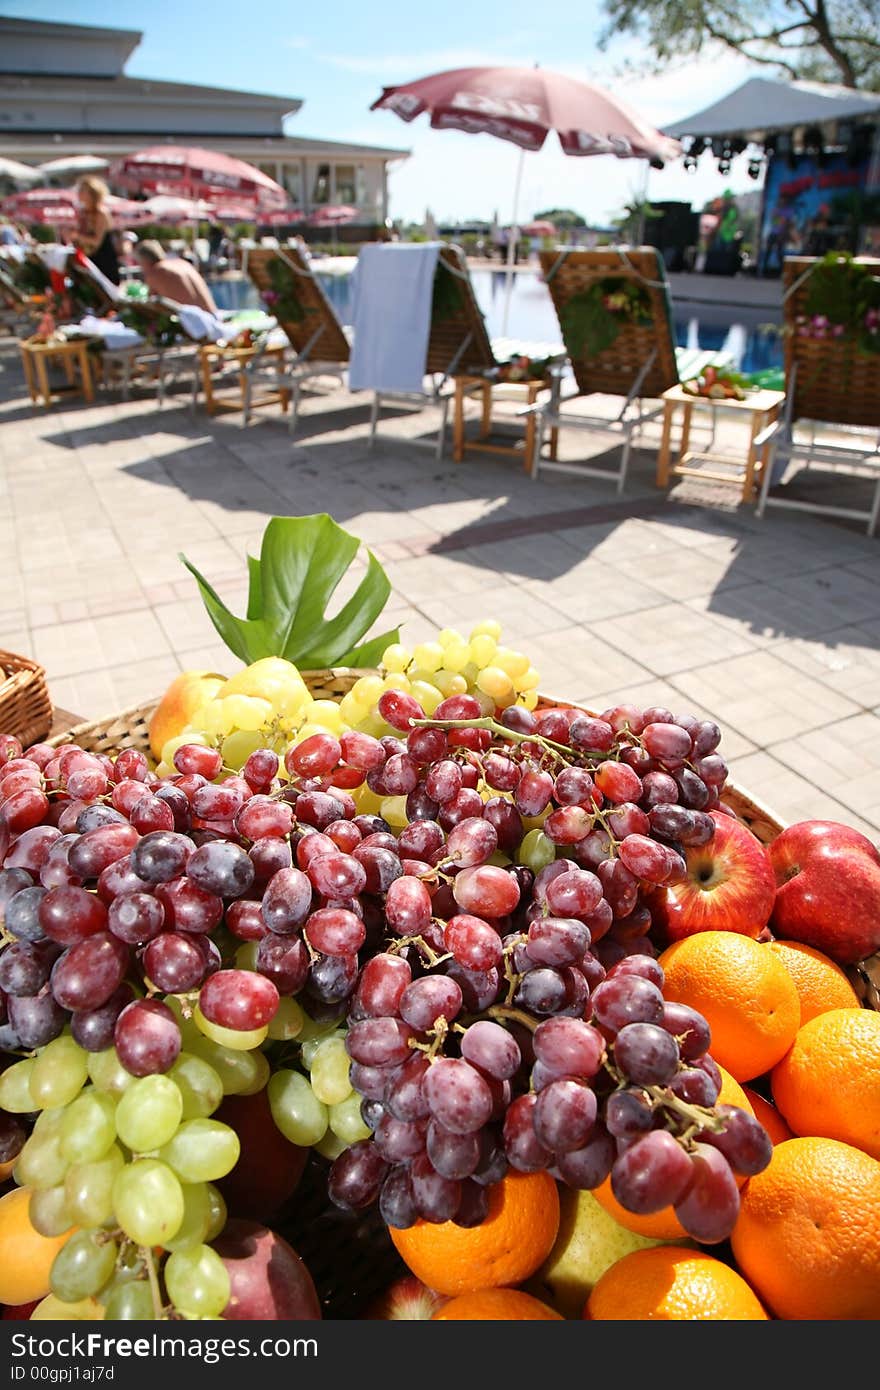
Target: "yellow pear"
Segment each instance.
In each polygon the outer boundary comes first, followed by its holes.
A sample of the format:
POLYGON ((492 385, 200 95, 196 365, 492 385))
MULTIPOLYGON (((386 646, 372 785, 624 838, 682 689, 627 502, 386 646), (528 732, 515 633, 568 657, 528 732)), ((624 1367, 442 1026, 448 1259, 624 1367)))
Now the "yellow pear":
POLYGON ((616 1262, 632 1252, 661 1244, 670 1243, 639 1235, 626 1229, 605 1211, 590 1191, 577 1191, 560 1186, 561 1218, 556 1243, 544 1264, 529 1283, 528 1289, 568 1318, 580 1319, 587 1298, 598 1279, 616 1262))

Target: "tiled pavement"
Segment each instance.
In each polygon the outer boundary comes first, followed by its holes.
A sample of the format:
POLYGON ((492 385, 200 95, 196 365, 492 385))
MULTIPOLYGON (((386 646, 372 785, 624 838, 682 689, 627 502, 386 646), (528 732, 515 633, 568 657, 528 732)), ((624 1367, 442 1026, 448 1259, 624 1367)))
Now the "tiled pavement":
MULTIPOLYGON (((96 718, 159 693, 180 668, 231 666, 178 555, 183 550, 233 606, 244 604, 245 554, 256 547, 269 515, 328 511, 372 547, 385 564, 395 590, 388 612, 413 642, 442 625, 466 625, 487 614, 504 622, 507 640, 528 650, 543 673, 543 689, 599 706, 624 698, 704 712, 719 721, 735 778, 787 818, 841 817, 876 837, 880 824, 880 544, 835 521, 774 513, 763 523, 737 504, 736 490, 688 481, 665 497, 654 489, 652 450, 638 453, 625 500, 602 480, 544 474, 533 484, 513 461, 481 457, 457 467, 410 443, 433 423, 429 415, 392 417, 374 454, 366 450, 367 409, 358 397, 311 398, 294 448, 279 417, 265 415, 244 432, 234 416, 210 419, 173 402, 162 411, 144 397, 125 404, 112 397, 35 412, 25 400, 15 347, 0 343, 0 649, 31 653, 46 665, 56 703, 96 718)), ((602 451, 610 442, 576 433, 563 449, 602 451)))

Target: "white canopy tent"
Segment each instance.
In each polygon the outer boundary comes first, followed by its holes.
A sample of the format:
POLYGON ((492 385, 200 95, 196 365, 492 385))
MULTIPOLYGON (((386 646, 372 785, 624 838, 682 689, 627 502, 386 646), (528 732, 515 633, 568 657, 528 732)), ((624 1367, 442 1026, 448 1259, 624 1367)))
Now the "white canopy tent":
POLYGON ((878 119, 880 115, 880 93, 871 93, 831 84, 753 77, 716 102, 691 116, 677 120, 665 128, 665 132, 676 137, 711 137, 736 136, 760 143, 767 134, 803 126, 821 126, 830 122, 878 119))

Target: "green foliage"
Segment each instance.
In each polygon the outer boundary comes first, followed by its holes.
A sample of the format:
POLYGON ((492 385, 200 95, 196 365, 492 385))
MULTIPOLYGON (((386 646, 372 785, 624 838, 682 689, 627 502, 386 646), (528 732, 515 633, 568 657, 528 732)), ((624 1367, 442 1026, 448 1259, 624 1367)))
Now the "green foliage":
POLYGON ((249 591, 246 619, 234 616, 207 582, 184 556, 179 557, 196 579, 210 619, 228 648, 246 664, 268 656, 279 656, 307 670, 340 665, 375 666, 386 646, 400 639, 397 628, 367 642, 360 642, 387 603, 391 587, 383 568, 369 551, 367 572, 351 596, 332 619, 326 616, 327 606, 358 552, 360 540, 337 525, 327 513, 303 517, 273 517, 264 531, 259 559, 248 557, 249 591))
POLYGON ((876 331, 880 318, 880 279, 872 274, 868 266, 856 261, 848 253, 830 252, 816 264, 810 276, 805 303, 806 314, 812 319, 819 318, 844 328, 842 338, 855 344, 860 352, 880 353, 880 334, 876 331))
POLYGON ((624 324, 628 322, 643 324, 651 322, 651 303, 647 292, 637 281, 620 277, 607 277, 598 281, 587 290, 572 296, 561 312, 560 319, 565 345, 572 360, 583 361, 599 355, 615 342, 624 324))
POLYGON ((436 322, 442 322, 451 318, 460 310, 462 303, 462 295, 460 282, 442 259, 438 259, 435 275, 432 296, 432 319, 436 322))
POLYGON ((269 311, 282 323, 300 323, 304 321, 307 312, 311 312, 301 301, 298 292, 295 274, 285 262, 278 258, 273 258, 268 264, 268 273, 272 286, 271 291, 264 293, 263 297, 269 311))
POLYGON ((871 90, 880 89, 880 35, 877 0, 603 0, 608 23, 599 41, 604 48, 618 35, 634 35, 646 41, 657 68, 699 54, 705 49, 726 47, 792 78, 830 81, 871 90))
POLYGON ((49 290, 51 282, 48 268, 39 260, 35 258, 27 258, 13 270, 13 279, 15 284, 23 293, 32 295, 45 293, 49 290))
POLYGON ((554 223, 559 230, 584 227, 587 225, 585 218, 580 214, 571 209, 561 209, 556 208, 535 212, 533 221, 549 221, 554 223))
POLYGON ((177 316, 169 312, 158 315, 146 312, 138 304, 135 298, 119 309, 117 316, 120 322, 137 332, 148 341, 160 348, 170 347, 180 336, 180 322, 177 316))

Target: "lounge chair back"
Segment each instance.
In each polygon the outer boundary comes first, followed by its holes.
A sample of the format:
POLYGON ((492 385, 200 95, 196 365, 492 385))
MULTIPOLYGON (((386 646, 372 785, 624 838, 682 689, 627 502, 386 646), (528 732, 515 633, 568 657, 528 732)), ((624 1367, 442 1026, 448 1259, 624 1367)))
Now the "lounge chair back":
POLYGON ((264 299, 266 311, 274 315, 298 356, 310 360, 347 364, 349 360, 349 344, 332 304, 298 247, 285 247, 276 249, 259 248, 248 251, 247 272, 264 299), (279 277, 284 289, 278 290, 279 277))
POLYGON ((464 253, 459 247, 450 244, 441 247, 435 279, 435 291, 425 373, 446 376, 466 374, 479 374, 494 367, 496 363, 481 311, 475 296, 464 253))
POLYGON ((75 307, 84 312, 94 314, 98 317, 105 317, 115 312, 119 306, 121 295, 115 299, 109 294, 102 283, 89 270, 90 263, 83 265, 77 262, 72 254, 68 258, 65 273, 71 283, 71 298, 75 307))
MULTIPOLYGON (((806 318, 811 271, 820 262, 814 257, 786 257, 783 269, 785 340, 784 351, 786 393, 793 396, 790 417, 875 428, 880 427, 880 353, 861 353, 853 342, 840 339, 811 337, 800 332, 798 320, 806 318)), ((869 266, 875 276, 880 276, 880 260, 866 260, 862 261, 869 266)))
POLYGON ((672 330, 668 284, 662 259, 654 248, 625 248, 605 247, 593 249, 556 249, 540 251, 540 260, 580 393, 629 396, 637 385, 639 397, 658 397, 679 381, 672 330), (606 278, 636 281, 645 291, 650 301, 650 323, 621 320, 615 341, 593 356, 586 357, 580 344, 570 341, 568 307, 576 296, 584 295, 606 278))

